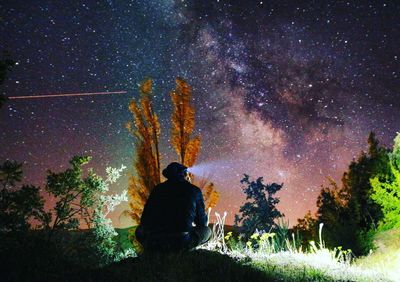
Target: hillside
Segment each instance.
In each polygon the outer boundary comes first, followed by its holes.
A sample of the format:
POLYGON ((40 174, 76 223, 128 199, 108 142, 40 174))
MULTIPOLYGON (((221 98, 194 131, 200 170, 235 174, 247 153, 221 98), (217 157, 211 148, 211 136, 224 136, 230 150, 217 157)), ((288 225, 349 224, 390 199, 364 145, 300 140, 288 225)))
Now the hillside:
POLYGON ((249 260, 241 261, 235 259, 229 256, 215 252, 203 250, 198 250, 193 252, 165 255, 145 255, 138 258, 128 259, 118 263, 109 266, 100 270, 96 270, 86 274, 88 279, 92 279, 96 281, 334 281, 327 276, 315 270, 311 271, 306 270, 296 273, 285 272, 274 267, 261 267, 254 264, 249 260))

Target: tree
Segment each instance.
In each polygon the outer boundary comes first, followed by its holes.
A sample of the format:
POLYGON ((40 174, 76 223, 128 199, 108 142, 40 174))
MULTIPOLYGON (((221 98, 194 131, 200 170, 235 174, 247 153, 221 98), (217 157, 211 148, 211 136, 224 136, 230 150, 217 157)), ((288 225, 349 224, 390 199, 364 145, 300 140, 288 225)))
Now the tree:
POLYGON ((91 160, 91 156, 74 156, 70 161, 71 168, 61 172, 57 173, 47 170, 47 181, 45 187, 46 191, 56 200, 55 206, 51 211, 53 218, 50 228, 49 241, 56 230, 73 230, 79 228, 81 221, 86 223, 87 228, 91 228, 93 220, 93 209, 95 205, 95 200, 96 194, 103 192, 104 185, 100 185, 102 181, 100 177, 96 175, 92 169, 89 169, 88 176, 83 177, 83 170, 82 166, 86 164, 91 160))
MULTIPOLYGON (((154 109, 151 97, 152 95, 152 79, 147 79, 140 86, 140 93, 141 97, 139 102, 132 100, 129 105, 129 109, 133 115, 133 122, 128 122, 126 126, 135 139, 135 155, 134 168, 135 174, 130 177, 128 190, 130 197, 130 210, 123 213, 130 216, 136 224, 139 224, 144 205, 150 193, 155 186, 160 183, 160 164, 161 160, 159 147, 160 129, 159 121, 154 109)), ((191 87, 181 78, 176 78, 176 89, 170 93, 173 107, 172 119, 171 143, 178 155, 181 163, 189 167, 195 163, 200 149, 200 136, 192 136, 195 123, 194 108, 191 104, 191 87)), ((218 192, 214 190, 214 184, 200 180, 207 207, 214 207, 218 200, 219 196, 218 192)))
POLYGON ((129 131, 133 136, 135 141, 135 158, 133 166, 136 174, 130 176, 129 183, 128 192, 131 198, 130 204, 130 211, 127 212, 135 222, 139 223, 141 214, 145 203, 150 193, 155 186, 160 183, 160 163, 161 159, 160 154, 159 147, 160 125, 152 104, 152 80, 147 78, 140 86, 140 102, 133 100, 129 104, 129 109, 133 115, 133 122, 128 122, 126 126, 129 131))
POLYGON ((333 179, 330 179, 330 187, 322 187, 322 188, 317 200, 317 221, 313 233, 317 235, 317 229, 320 223, 324 223, 324 239, 326 246, 331 248, 341 246, 346 249, 350 249, 357 254, 359 253, 359 248, 357 244, 358 228, 359 216, 349 204, 349 198, 350 196, 345 188, 340 188, 333 179))
POLYGON ((390 174, 385 174, 371 178, 370 182, 373 189, 371 197, 382 209, 383 216, 380 222, 380 229, 385 230, 396 228, 400 228, 400 134, 399 132, 394 140, 393 151, 389 155, 390 174))
MULTIPOLYGON (((172 118, 171 143, 179 157, 181 163, 188 167, 190 167, 194 165, 200 152, 201 142, 200 136, 193 136, 193 132, 195 127, 195 109, 191 103, 192 95, 192 90, 186 81, 178 77, 176 80, 176 89, 170 93, 173 109, 172 118)), ((216 206, 219 198, 219 194, 215 189, 213 182, 208 182, 205 178, 201 179, 196 179, 192 176, 193 181, 197 186, 201 188, 206 204, 207 208, 211 207, 212 208, 216 206)))
POLYGON ((386 148, 380 146, 375 134, 371 132, 368 138, 368 152, 362 152, 356 161, 352 161, 347 172, 343 176, 342 181, 344 189, 346 189, 351 196, 348 198, 353 209, 351 213, 359 215, 359 224, 360 229, 368 230, 377 226, 377 222, 382 219, 383 214, 381 208, 371 197, 373 190, 370 183, 370 179, 382 173, 389 174, 390 170, 388 164, 388 152, 386 148))
POLYGON ((75 230, 85 227, 91 231, 84 233, 79 233, 68 242, 67 246, 61 245, 60 247, 68 258, 76 262, 81 258, 82 253, 86 253, 85 261, 79 261, 80 264, 92 263, 102 265, 118 260, 123 256, 115 238, 118 235, 112 225, 111 221, 107 216, 121 201, 127 201, 127 191, 124 191, 120 194, 108 194, 109 190, 109 185, 115 183, 125 168, 123 165, 118 169, 106 167, 107 178, 105 180, 90 168, 84 171, 82 167, 90 162, 91 156, 74 156, 70 161, 71 167, 62 172, 56 173, 48 170, 46 186, 46 190, 56 201, 55 205, 51 212, 52 219, 48 236, 48 242, 59 241, 58 236, 56 240, 52 240, 57 231, 66 230, 75 230))
POLYGON ((2 187, 0 193, 0 232, 2 233, 7 232, 26 231, 32 228, 32 222, 35 221, 41 226, 47 225, 50 219, 49 215, 44 210, 44 201, 40 194, 40 188, 32 185, 24 185, 20 187, 16 187, 16 184, 21 181, 23 173, 22 170, 22 164, 8 160, 1 165, 0 166, 0 184, 2 187))
POLYGON ((302 246, 306 246, 308 245, 310 241, 316 241, 317 235, 317 221, 316 216, 312 215, 310 210, 309 209, 303 218, 296 219, 298 220, 297 225, 293 226, 293 230, 294 232, 299 234, 302 241, 302 246))
POLYGON ((197 182, 196 184, 202 191, 206 209, 210 208, 214 208, 217 204, 219 199, 219 194, 215 189, 214 183, 209 181, 205 178, 197 179, 196 177, 197 182))
POLYGON ((94 173, 93 168, 83 172, 82 166, 88 163, 92 157, 86 156, 74 156, 70 162, 71 167, 62 172, 56 173, 48 170, 46 185, 46 190, 56 202, 49 212, 44 211, 44 198, 39 188, 31 185, 24 185, 20 188, 16 186, 22 177, 22 165, 14 161, 6 161, 0 168, 0 183, 2 187, 0 191, 0 235, 3 243, 0 249, 1 253, 20 252, 26 255, 36 255, 40 252, 39 258, 52 259, 62 258, 79 265, 101 266, 135 254, 133 249, 122 248, 116 239, 117 234, 110 219, 106 216, 121 202, 127 200, 127 190, 119 194, 109 194, 109 185, 116 182, 125 168, 123 165, 118 169, 106 167, 107 176, 105 180, 94 173), (81 227, 91 228, 85 232, 68 232, 77 230, 81 227), (34 228, 38 232, 27 232, 34 228))
POLYGON ((3 188, 4 189, 8 189, 14 186, 16 183, 21 181, 23 173, 22 168, 22 164, 15 161, 6 160, 0 168, 0 183, 2 184, 3 188))
POLYGON ((387 149, 380 146, 375 134, 371 132, 368 138, 368 152, 361 152, 357 160, 353 160, 349 166, 348 171, 343 174, 341 188, 332 179, 328 178, 330 182, 330 187, 323 187, 317 201, 317 219, 318 223, 324 223, 324 231, 326 242, 329 247, 342 246, 353 251, 356 255, 362 255, 368 253, 373 246, 371 231, 376 228, 376 224, 382 217, 382 211, 378 204, 374 202, 371 196, 373 191, 369 179, 383 173, 388 173, 388 158, 387 149))
POLYGON ((251 201, 247 201, 244 205, 240 207, 241 216, 235 214, 235 227, 247 237, 249 237, 258 230, 263 230, 267 232, 277 227, 275 220, 284 216, 275 206, 279 203, 279 199, 273 195, 282 188, 283 184, 280 185, 275 183, 265 185, 261 176, 255 181, 250 181, 249 176, 245 174, 240 183, 248 185, 242 189, 246 195, 246 200, 253 200, 251 201), (242 225, 239 227, 240 222, 242 225))
POLYGON ((170 93, 173 107, 172 122, 172 133, 171 143, 180 158, 180 162, 187 167, 193 166, 198 156, 200 149, 200 137, 198 136, 193 137, 192 134, 194 129, 195 123, 194 107, 191 103, 192 92, 191 88, 183 79, 178 77, 176 80, 176 89, 170 93))

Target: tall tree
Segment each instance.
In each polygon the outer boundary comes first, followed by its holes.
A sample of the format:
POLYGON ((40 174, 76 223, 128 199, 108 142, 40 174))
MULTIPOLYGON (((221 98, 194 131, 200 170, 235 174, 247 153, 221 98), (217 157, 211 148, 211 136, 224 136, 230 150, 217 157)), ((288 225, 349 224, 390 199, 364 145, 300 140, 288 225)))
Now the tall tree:
POLYGON ((380 228, 384 230, 395 228, 400 228, 400 133, 398 133, 394 141, 393 151, 389 155, 390 174, 385 174, 371 178, 371 184, 373 189, 373 193, 371 197, 374 201, 382 207, 383 216, 380 223, 380 228))
POLYGON ((131 199, 129 204, 130 208, 129 216, 138 224, 145 203, 152 189, 161 182, 160 173, 160 162, 161 160, 159 148, 160 126, 158 119, 153 107, 152 98, 152 80, 147 78, 140 86, 140 99, 137 103, 133 98, 129 105, 129 109, 133 115, 133 121, 127 123, 126 127, 134 137, 135 151, 135 158, 133 166, 136 173, 130 176, 128 191, 131 199))
POLYGON ((373 132, 371 132, 368 137, 368 152, 362 152, 358 159, 350 164, 348 171, 342 177, 343 186, 351 196, 349 199, 350 203, 354 210, 352 212, 358 214, 360 218, 359 223, 359 227, 366 230, 377 227, 377 223, 383 216, 381 208, 371 197, 373 190, 369 180, 379 174, 385 173, 389 174, 390 170, 389 166, 388 153, 387 149, 379 145, 379 142, 373 132))
POLYGON ((329 247, 341 246, 352 249, 355 254, 360 255, 368 253, 373 244, 372 239, 368 232, 376 228, 376 224, 383 216, 381 208, 371 197, 373 189, 370 183, 369 179, 381 174, 389 173, 388 158, 387 149, 380 146, 375 134, 371 132, 368 138, 368 152, 361 152, 357 160, 353 160, 349 166, 348 171, 343 174, 342 181, 342 187, 340 187, 330 178, 330 187, 323 187, 317 201, 317 219, 318 223, 324 223, 325 237, 329 247))
POLYGON ((192 90, 186 81, 178 77, 176 80, 176 89, 170 93, 173 107, 172 120, 172 134, 171 143, 180 158, 180 162, 186 166, 190 167, 195 163, 199 153, 200 147, 200 136, 193 136, 193 134, 195 123, 195 113, 193 105, 191 104, 192 94, 192 90))
MULTIPOLYGON (((171 143, 179 157, 181 163, 188 167, 190 167, 194 165, 200 152, 201 142, 200 136, 193 136, 193 132, 195 127, 195 111, 194 107, 191 103, 192 97, 192 90, 188 83, 182 78, 178 77, 176 80, 176 89, 170 93, 173 107, 172 119, 171 143)), ((201 188, 206 204, 207 208, 211 207, 212 208, 216 206, 219 198, 219 194, 215 189, 214 184, 203 179, 199 179, 193 179, 195 184, 201 188)))
POLYGON ((359 253, 357 242, 359 215, 354 208, 350 206, 349 198, 350 196, 346 188, 340 187, 330 178, 330 186, 322 188, 317 200, 317 224, 315 224, 313 234, 317 235, 317 229, 320 223, 324 223, 324 236, 323 236, 326 246, 333 248, 334 247, 341 246, 347 249, 352 249, 354 252, 359 253))
POLYGON ((219 199, 219 193, 215 190, 215 186, 213 182, 209 182, 206 178, 202 178, 200 179, 196 178, 196 184, 202 191, 205 203, 206 209, 210 208, 214 208, 217 204, 219 199))

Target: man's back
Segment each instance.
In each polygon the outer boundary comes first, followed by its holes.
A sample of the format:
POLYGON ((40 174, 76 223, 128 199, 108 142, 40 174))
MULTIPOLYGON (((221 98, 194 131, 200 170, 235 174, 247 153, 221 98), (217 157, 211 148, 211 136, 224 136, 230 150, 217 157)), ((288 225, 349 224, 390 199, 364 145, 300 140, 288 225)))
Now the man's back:
POLYGON ((175 181, 167 180, 154 188, 144 208, 141 220, 141 224, 147 231, 156 233, 163 232, 183 232, 191 230, 193 221, 198 226, 207 226, 207 216, 205 212, 204 201, 200 189, 187 181, 175 181))

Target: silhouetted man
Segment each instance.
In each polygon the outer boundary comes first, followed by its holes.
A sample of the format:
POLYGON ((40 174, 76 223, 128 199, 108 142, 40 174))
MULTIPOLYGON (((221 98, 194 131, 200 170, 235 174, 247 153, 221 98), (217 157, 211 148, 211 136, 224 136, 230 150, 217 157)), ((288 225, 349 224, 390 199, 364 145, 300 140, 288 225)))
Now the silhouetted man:
POLYGON ((206 242, 210 239, 212 233, 209 227, 207 226, 208 222, 204 201, 201 191, 198 187, 190 183, 187 167, 179 163, 173 162, 166 167, 162 173, 168 180, 157 185, 151 193, 145 205, 141 219, 141 224, 136 231, 136 239, 144 246, 145 250, 164 251, 190 250, 206 242))

